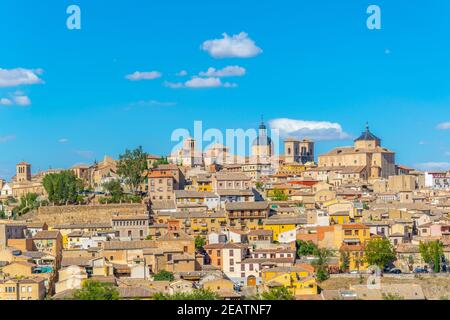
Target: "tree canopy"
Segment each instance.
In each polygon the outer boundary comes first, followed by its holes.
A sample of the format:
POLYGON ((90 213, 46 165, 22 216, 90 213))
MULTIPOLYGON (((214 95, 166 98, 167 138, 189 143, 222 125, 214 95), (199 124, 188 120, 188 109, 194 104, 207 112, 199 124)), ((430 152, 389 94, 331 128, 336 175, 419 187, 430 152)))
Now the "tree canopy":
POLYGON ((391 264, 396 259, 396 255, 393 247, 391 243, 388 239, 380 238, 375 238, 367 242, 365 248, 365 261, 370 265, 375 265, 382 269, 387 265, 391 264))
POLYGON ((202 289, 194 289, 193 291, 189 293, 185 292, 176 293, 171 295, 169 294, 157 293, 152 297, 156 300, 219 300, 220 298, 217 293, 214 292, 210 290, 202 289))
POLYGON ((419 246, 419 250, 421 254, 423 260, 428 264, 432 265, 433 267, 433 271, 435 272, 439 272, 441 268, 441 259, 444 254, 443 247, 444 249, 443 244, 439 241, 431 241, 427 242, 420 242, 419 246))
POLYGON ((111 202, 120 202, 120 200, 122 200, 124 194, 122 188, 121 184, 119 180, 112 180, 103 184, 103 188, 111 195, 111 202))
POLYGON ((116 288, 110 283, 103 283, 98 281, 92 280, 86 280, 83 284, 81 289, 75 291, 72 296, 72 299, 77 300, 119 300, 119 294, 116 288))
POLYGON ((133 192, 137 192, 140 186, 145 180, 145 176, 148 170, 147 157, 147 153, 144 152, 141 146, 133 150, 125 150, 125 153, 119 156, 119 160, 117 164, 117 172, 125 181, 125 182, 133 192))
POLYGON ((318 249, 317 245, 316 245, 311 241, 309 241, 297 240, 296 245, 297 243, 297 253, 299 257, 304 256, 311 256, 315 254, 315 253, 318 249))
POLYGON ((317 280, 320 282, 327 280, 329 278, 328 265, 330 257, 332 257, 333 253, 332 251, 326 248, 317 248, 319 249, 315 250, 314 255, 316 259, 312 262, 312 264, 315 268, 316 276, 317 280))
POLYGON ((195 246, 196 248, 200 248, 204 246, 206 243, 205 239, 202 237, 201 236, 197 236, 195 239, 195 246))
POLYGON ((282 190, 278 189, 274 189, 271 197, 273 201, 287 201, 289 199, 288 195, 285 194, 282 190))
POLYGON ((78 200, 78 193, 83 189, 83 184, 81 180, 76 177, 72 171, 63 171, 59 173, 48 174, 44 177, 43 181, 43 185, 48 195, 48 200, 57 205, 70 204, 76 203, 78 200))
POLYGON ((161 272, 156 273, 153 277, 154 281, 172 281, 174 280, 174 276, 173 273, 163 270, 159 271, 161 272))

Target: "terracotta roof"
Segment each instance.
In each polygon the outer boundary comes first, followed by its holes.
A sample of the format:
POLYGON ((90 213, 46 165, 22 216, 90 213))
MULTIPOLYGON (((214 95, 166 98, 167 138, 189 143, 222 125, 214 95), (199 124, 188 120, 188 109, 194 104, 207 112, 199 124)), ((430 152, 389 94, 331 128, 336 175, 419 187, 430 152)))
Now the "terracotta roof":
POLYGON ((342 225, 342 229, 369 229, 369 227, 367 225, 356 223, 352 224, 344 224, 342 225))
POLYGON ((255 202, 230 202, 225 204, 225 209, 228 210, 263 210, 268 209, 268 202, 264 201, 257 201, 255 202))

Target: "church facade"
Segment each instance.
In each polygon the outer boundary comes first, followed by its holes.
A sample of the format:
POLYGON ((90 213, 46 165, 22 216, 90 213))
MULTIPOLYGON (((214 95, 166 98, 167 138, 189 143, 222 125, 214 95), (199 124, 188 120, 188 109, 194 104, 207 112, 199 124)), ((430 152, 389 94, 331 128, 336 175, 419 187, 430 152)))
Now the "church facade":
POLYGON ((366 125, 366 130, 358 138, 354 140, 354 146, 350 147, 339 147, 319 156, 318 159, 318 166, 323 168, 327 167, 332 168, 339 168, 364 167, 368 174, 368 179, 387 178, 395 174, 395 152, 381 146, 381 140, 372 133, 370 132, 368 124, 366 125))

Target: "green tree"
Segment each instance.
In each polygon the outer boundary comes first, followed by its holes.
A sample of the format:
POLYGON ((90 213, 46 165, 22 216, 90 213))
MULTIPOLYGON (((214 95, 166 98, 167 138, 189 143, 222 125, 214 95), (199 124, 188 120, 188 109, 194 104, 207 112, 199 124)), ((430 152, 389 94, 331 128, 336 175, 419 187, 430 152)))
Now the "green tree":
POLYGON ((421 254, 423 260, 428 264, 432 265, 433 267, 433 271, 437 273, 441 270, 441 260, 444 253, 443 249, 443 245, 440 241, 436 240, 438 241, 420 242, 419 246, 419 250, 421 254))
POLYGON ((176 293, 171 295, 169 294, 158 293, 153 296, 154 301, 155 300, 219 300, 220 298, 217 293, 214 292, 208 289, 209 290, 201 289, 195 289, 190 293, 176 293))
POLYGON ((153 168, 157 168, 160 165, 165 164, 169 164, 168 158, 166 157, 162 157, 162 158, 158 160, 153 163, 153 168))
POLYGON ((389 293, 387 294, 383 294, 382 296, 383 300, 403 300, 405 299, 401 296, 397 294, 389 293))
POLYGON ((365 257, 364 260, 370 265, 375 265, 382 269, 387 265, 391 264, 396 259, 396 255, 393 247, 391 243, 388 239, 379 238, 375 238, 367 242, 364 253, 365 257))
POLYGON ((112 180, 103 184, 103 188, 111 195, 111 202, 112 202, 116 203, 121 201, 123 197, 123 192, 120 181, 118 180, 112 180))
POLYGON ((43 185, 48 195, 49 200, 56 205, 73 204, 77 202, 78 198, 78 193, 83 189, 83 184, 81 180, 76 177, 72 171, 63 171, 59 173, 50 174, 46 175, 43 180, 43 185))
POLYGON ((40 203, 38 200, 38 195, 34 193, 28 193, 20 198, 19 203, 19 205, 13 209, 13 213, 15 216, 19 216, 27 213, 30 211, 39 207, 40 203))
POLYGON ((124 154, 119 156, 119 160, 117 166, 117 173, 124 179, 130 190, 136 193, 141 185, 145 180, 145 176, 148 171, 147 158, 147 154, 143 150, 141 146, 131 151, 127 149, 124 154))
POLYGON ((174 280, 174 276, 173 273, 163 270, 159 271, 161 272, 156 273, 153 277, 154 281, 172 281, 174 280))
POLYGON ((341 263, 340 268, 342 272, 346 272, 349 270, 350 266, 350 257, 348 252, 346 251, 341 251, 341 263))
POLYGON ((72 299, 77 300, 119 300, 119 294, 117 290, 112 283, 103 283, 98 281, 92 280, 86 280, 83 284, 81 289, 75 291, 72 296, 72 299))
POLYGON ((271 197, 273 201, 287 201, 289 197, 283 191, 279 189, 274 189, 271 197))
POLYGON ((295 299, 293 294, 285 287, 274 287, 267 291, 263 292, 258 296, 257 297, 258 300, 293 300, 295 299))
POLYGON ((323 282, 329 278, 328 266, 329 260, 333 255, 332 251, 326 248, 319 248, 314 252, 315 260, 311 264, 315 267, 316 277, 319 282, 323 282))
POLYGON ((297 253, 299 257, 304 256, 309 256, 314 255, 318 248, 312 241, 309 241, 297 240, 296 245, 297 243, 297 253))
POLYGON ((196 248, 200 248, 204 246, 206 243, 205 239, 202 237, 201 236, 197 236, 195 239, 195 246, 196 248))

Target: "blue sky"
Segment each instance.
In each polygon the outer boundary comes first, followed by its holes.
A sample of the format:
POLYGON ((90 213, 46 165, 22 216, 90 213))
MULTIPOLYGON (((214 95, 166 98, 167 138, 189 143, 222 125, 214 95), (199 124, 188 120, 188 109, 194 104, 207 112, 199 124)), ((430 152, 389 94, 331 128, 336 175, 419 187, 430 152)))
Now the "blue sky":
POLYGON ((160 0, 146 1, 66 0, 52 1, 1 0, 0 8, 1 51, 0 58, 0 177, 9 178, 14 172, 14 164, 23 160, 33 163, 33 170, 66 167, 82 162, 89 163, 108 154, 115 157, 125 149, 141 145, 152 154, 168 154, 173 146, 170 137, 173 130, 179 128, 192 129, 194 120, 202 120, 204 128, 249 128, 257 126, 262 113, 267 121, 275 119, 291 119, 300 133, 324 137, 324 127, 316 123, 325 121, 325 139, 316 143, 317 152, 322 153, 335 146, 349 145, 369 121, 371 130, 382 139, 385 146, 397 152, 397 163, 427 168, 450 167, 450 123, 450 93, 450 3, 446 0, 375 0, 255 1, 160 0), (374 3, 381 8, 382 30, 368 30, 366 8, 374 3), (81 8, 81 30, 68 30, 66 8, 74 3, 81 8), (224 46, 226 41, 243 45, 243 52, 224 46), (26 74, 27 79, 14 83, 14 77, 26 74), (188 73, 184 76, 177 76, 183 69, 188 73), (225 71, 236 76, 224 77, 225 71))

